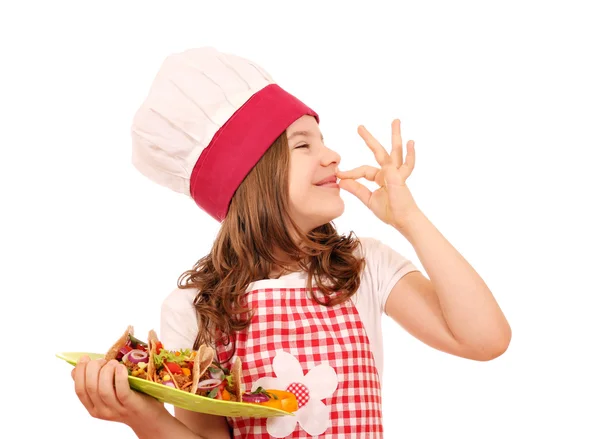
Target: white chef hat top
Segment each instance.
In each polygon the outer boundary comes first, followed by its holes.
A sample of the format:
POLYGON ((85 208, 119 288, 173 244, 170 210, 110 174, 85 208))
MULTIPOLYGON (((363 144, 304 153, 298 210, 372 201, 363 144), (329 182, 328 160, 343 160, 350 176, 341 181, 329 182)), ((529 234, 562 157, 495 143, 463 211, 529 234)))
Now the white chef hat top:
POLYGON ((276 84, 268 73, 251 61, 233 55, 221 53, 212 47, 191 49, 168 56, 162 64, 152 84, 148 95, 134 116, 132 127, 132 158, 134 166, 144 175, 158 184, 192 197, 198 206, 219 221, 224 220, 230 201, 239 185, 276 139, 293 122, 304 115, 311 115, 320 120, 315 112, 276 84))

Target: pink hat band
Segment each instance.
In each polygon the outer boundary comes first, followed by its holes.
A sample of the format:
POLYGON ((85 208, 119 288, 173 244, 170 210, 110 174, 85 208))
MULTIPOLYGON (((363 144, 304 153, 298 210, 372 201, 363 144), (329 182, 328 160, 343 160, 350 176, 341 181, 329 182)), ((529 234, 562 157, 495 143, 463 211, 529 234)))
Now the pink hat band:
POLYGON ((191 196, 199 207, 219 221, 224 219, 228 211, 229 204, 235 192, 244 179, 276 139, 295 121, 304 115, 312 115, 319 121, 318 115, 302 102, 276 84, 270 84, 256 93, 230 117, 228 121, 219 129, 208 146, 204 150, 195 165, 190 180, 190 190, 191 196))

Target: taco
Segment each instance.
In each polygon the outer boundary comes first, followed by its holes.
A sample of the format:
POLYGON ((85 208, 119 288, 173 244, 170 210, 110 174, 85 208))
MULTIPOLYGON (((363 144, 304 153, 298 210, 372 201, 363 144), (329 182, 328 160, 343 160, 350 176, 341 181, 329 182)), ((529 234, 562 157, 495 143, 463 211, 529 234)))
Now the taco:
POLYGON ((243 388, 241 379, 242 377, 242 366, 240 358, 236 358, 232 366, 231 370, 221 367, 217 362, 213 361, 214 356, 214 352, 211 348, 207 347, 210 351, 210 361, 205 368, 200 369, 198 384, 195 393, 201 396, 220 400, 242 402, 243 388))
MULTIPOLYGON (((129 325, 123 334, 106 353, 104 358, 108 361, 115 359, 126 366, 128 371, 129 375, 142 379, 147 379, 147 373, 149 361, 148 343, 143 342, 135 337, 133 326, 129 325)), ((155 333, 152 329, 149 334, 148 339, 157 338, 155 333)))
POLYGON ((210 359, 207 357, 206 346, 201 346, 198 352, 190 349, 170 350, 164 349, 163 345, 157 338, 153 338, 150 342, 150 356, 151 360, 148 367, 148 376, 151 381, 188 392, 193 393, 198 382, 199 371, 210 363, 210 359))

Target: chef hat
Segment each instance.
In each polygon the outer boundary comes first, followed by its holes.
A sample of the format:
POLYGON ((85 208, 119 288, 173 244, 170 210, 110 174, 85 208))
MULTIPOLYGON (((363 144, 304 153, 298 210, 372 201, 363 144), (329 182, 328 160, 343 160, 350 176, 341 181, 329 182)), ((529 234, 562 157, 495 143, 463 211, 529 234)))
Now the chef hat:
POLYGON ((278 86, 267 72, 251 61, 210 48, 195 48, 167 56, 152 83, 148 95, 134 116, 132 128, 132 161, 137 170, 154 182, 191 197, 200 208, 219 221, 225 218, 232 197, 243 180, 277 138, 296 120, 304 115, 312 115, 318 120, 318 115, 299 100, 278 86))

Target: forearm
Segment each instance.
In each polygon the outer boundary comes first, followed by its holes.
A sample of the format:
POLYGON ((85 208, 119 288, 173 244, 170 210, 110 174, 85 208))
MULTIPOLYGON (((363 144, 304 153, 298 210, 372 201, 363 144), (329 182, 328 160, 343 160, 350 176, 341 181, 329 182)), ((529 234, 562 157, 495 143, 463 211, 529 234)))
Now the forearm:
POLYGON ((412 245, 434 288, 445 320, 454 338, 461 344, 480 351, 485 351, 493 355, 499 355, 505 350, 511 336, 510 326, 491 292, 483 280, 473 268, 463 257, 446 239, 424 214, 419 209, 404 222, 405 226, 399 230, 412 245))
POLYGON ((132 429, 139 439, 152 439, 173 438, 175 437, 179 439, 209 439, 208 437, 200 436, 193 432, 185 425, 169 413, 165 407, 164 412, 161 412, 159 416, 154 417, 149 423, 148 420, 144 420, 144 422, 128 424, 132 429))

